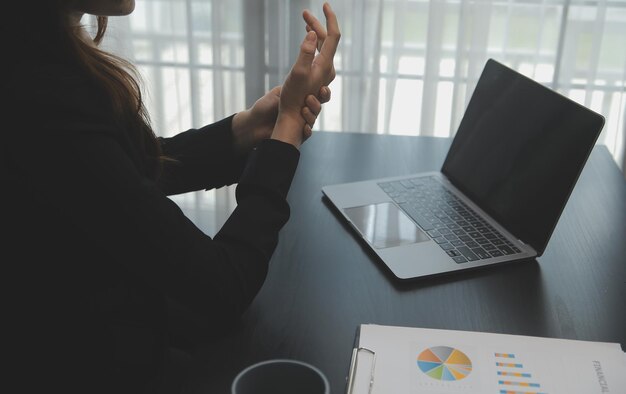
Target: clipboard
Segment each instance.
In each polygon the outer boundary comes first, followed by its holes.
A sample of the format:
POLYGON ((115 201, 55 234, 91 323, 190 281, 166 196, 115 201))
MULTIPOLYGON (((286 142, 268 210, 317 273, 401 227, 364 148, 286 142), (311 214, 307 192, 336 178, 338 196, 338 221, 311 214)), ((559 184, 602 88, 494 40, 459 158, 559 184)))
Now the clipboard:
POLYGON ((356 331, 354 347, 352 353, 348 377, 347 380, 346 394, 352 394, 364 392, 371 394, 374 382, 375 372, 376 352, 366 347, 361 347, 359 344, 361 326, 358 326, 356 331), (368 391, 359 390, 362 386, 368 391))
POLYGON ((508 393, 544 393, 599 394, 606 392, 620 392, 626 385, 626 354, 619 343, 600 342, 468 331, 362 324, 357 327, 351 358, 345 394, 414 393, 483 393, 487 392, 508 393))

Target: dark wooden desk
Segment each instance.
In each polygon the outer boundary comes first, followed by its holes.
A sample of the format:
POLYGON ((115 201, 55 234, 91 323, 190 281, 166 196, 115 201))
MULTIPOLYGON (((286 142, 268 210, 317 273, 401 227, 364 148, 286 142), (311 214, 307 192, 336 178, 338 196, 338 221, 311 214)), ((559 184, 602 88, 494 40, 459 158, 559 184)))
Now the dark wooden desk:
POLYGON ((447 139, 318 132, 303 146, 300 164, 289 197, 292 210, 291 219, 282 231, 279 245, 273 257, 265 285, 234 331, 200 352, 204 364, 193 373, 190 386, 193 393, 230 393, 231 380, 242 368, 259 361, 274 358, 293 358, 314 364, 326 374, 331 384, 331 394, 344 393, 355 331, 360 322, 432 328, 469 330, 599 341, 626 343, 626 182, 606 148, 600 145, 595 148, 564 211, 544 255, 534 261, 424 279, 413 283, 398 283, 361 244, 353 233, 324 201, 320 189, 322 185, 440 169, 450 143, 447 139))

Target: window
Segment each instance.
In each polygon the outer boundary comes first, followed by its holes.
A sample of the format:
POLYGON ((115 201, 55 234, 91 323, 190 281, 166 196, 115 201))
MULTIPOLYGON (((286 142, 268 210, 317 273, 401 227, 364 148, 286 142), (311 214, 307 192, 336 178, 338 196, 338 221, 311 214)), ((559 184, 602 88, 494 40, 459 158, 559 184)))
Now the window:
MULTIPOLYGON (((449 137, 454 135, 486 59, 492 57, 605 116, 606 124, 598 143, 606 145, 623 168, 626 119, 626 0, 335 0, 330 3, 338 14, 343 37, 336 58, 337 79, 331 84, 333 98, 325 107, 316 125, 317 130, 449 137)), ((196 127, 218 120, 250 105, 267 90, 281 82, 291 66, 305 32, 301 12, 306 7, 321 17, 321 0, 137 0, 135 11, 129 17, 111 18, 105 47, 135 62, 145 79, 148 107, 157 134, 166 136, 191 127, 196 127)), ((234 206, 232 191, 225 191, 232 201, 225 205, 234 206)))

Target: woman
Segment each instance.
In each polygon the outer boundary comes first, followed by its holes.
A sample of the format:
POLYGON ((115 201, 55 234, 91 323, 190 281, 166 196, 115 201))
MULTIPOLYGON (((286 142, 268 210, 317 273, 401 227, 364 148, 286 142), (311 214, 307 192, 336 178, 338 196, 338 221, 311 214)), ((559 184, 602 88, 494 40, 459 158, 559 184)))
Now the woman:
POLYGON ((8 375, 21 380, 19 386, 29 393, 38 389, 89 392, 168 392, 179 388, 170 349, 210 340, 229 327, 249 304, 263 284, 269 260, 277 244, 279 231, 290 216, 286 196, 298 162, 300 146, 310 134, 321 103, 329 99, 328 85, 334 77, 333 58, 339 39, 337 20, 328 3, 324 5, 328 32, 309 12, 303 12, 308 31, 295 64, 282 87, 273 89, 248 109, 206 127, 187 131, 170 138, 157 138, 151 130, 136 81, 123 61, 96 48, 103 35, 107 19, 100 16, 98 33, 93 41, 78 24, 85 13, 101 16, 126 15, 134 10, 134 0, 16 0, 1 27, 5 54, 2 87, 4 98, 2 158, 3 202, 4 252, 12 259, 5 267, 5 275, 10 281, 5 323, 11 343, 7 356, 14 361, 8 375), (237 207, 213 240, 191 223, 167 195, 236 184, 237 207))

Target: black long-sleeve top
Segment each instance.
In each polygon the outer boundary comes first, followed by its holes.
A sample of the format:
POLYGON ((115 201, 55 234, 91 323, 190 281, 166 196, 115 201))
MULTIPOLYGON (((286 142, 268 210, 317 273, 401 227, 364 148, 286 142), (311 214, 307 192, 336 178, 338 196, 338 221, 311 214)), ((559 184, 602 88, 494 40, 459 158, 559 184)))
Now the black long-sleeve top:
POLYGON ((65 67, 37 66, 8 82, 3 90, 10 103, 3 112, 1 172, 2 176, 2 212, 4 277, 10 281, 7 310, 3 324, 9 327, 15 375, 26 373, 22 388, 40 384, 49 389, 60 388, 67 392, 154 392, 162 385, 163 363, 173 334, 167 329, 175 323, 167 309, 173 305, 193 318, 181 323, 207 339, 229 326, 247 307, 265 280, 268 263, 278 241, 279 232, 290 216, 286 196, 299 159, 299 151, 289 144, 267 139, 247 155, 238 155, 234 148, 230 117, 206 127, 185 131, 171 138, 159 138, 164 153, 177 162, 167 162, 159 181, 152 181, 142 168, 142 157, 124 128, 117 124, 106 98, 81 74, 65 67), (166 195, 215 188, 236 183, 237 207, 213 239, 199 230, 166 195))

